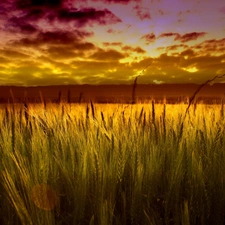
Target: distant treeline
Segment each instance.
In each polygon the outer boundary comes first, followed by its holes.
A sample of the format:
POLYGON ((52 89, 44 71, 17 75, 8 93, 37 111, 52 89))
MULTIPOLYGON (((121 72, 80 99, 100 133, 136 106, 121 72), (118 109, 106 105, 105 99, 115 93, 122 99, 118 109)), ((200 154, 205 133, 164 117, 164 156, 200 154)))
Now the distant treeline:
MULTIPOLYGON (((140 97, 136 96, 136 98, 135 102, 130 98, 128 97, 114 98, 113 97, 109 98, 109 97, 104 99, 104 97, 87 98, 80 96, 78 97, 74 97, 69 99, 67 98, 43 98, 43 99, 35 97, 28 97, 24 98, 20 97, 8 98, 0 98, 0 104, 13 103, 25 103, 23 102, 32 103, 37 103, 37 104, 45 102, 46 103, 78 103, 87 103, 91 101, 95 103, 107 104, 108 103, 123 103, 127 104, 142 103, 154 101, 156 103, 164 103, 171 104, 186 103, 186 105, 189 101, 189 97, 184 96, 168 97, 163 97, 165 96, 159 97, 160 96, 154 97, 140 97)), ((218 97, 196 97, 195 101, 196 103, 213 104, 219 104, 222 102, 222 98, 218 97)))
POLYGON ((76 85, 72 86, 68 85, 64 86, 23 87, 9 86, 0 86, 0 103, 22 103, 26 102, 31 103, 46 103, 50 102, 55 103, 84 103, 88 102, 103 103, 127 103, 134 104, 136 103, 153 101, 156 103, 166 103, 170 104, 187 103, 191 100, 192 103, 220 104, 225 97, 225 83, 216 83, 210 86, 209 83, 222 76, 217 76, 200 85, 196 84, 169 84, 153 85, 137 84, 137 76, 135 79, 133 85, 101 85, 97 86, 87 85, 76 85))

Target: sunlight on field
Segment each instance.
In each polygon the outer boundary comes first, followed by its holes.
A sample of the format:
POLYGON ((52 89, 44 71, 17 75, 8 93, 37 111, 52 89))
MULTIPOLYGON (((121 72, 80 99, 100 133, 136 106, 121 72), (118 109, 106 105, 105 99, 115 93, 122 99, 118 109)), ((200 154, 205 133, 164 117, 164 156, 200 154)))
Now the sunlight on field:
POLYGON ((91 102, 87 104, 68 104, 62 102, 58 104, 34 104, 2 105, 0 109, 0 168, 1 172, 0 181, 0 212, 1 224, 34 224, 38 225, 49 224, 96 224, 100 225, 129 224, 197 224, 212 225, 216 219, 219 224, 223 224, 225 216, 224 210, 225 206, 225 135, 224 104, 214 105, 194 104, 186 111, 188 105, 184 103, 178 104, 156 104, 152 101, 144 104, 95 104, 91 102))

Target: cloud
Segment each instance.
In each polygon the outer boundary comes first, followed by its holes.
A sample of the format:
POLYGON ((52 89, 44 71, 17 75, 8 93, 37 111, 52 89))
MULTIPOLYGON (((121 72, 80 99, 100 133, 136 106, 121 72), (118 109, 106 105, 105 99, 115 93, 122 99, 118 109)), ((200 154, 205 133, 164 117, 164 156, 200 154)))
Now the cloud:
POLYGON ((225 47, 225 38, 218 40, 215 39, 207 40, 196 46, 201 46, 205 48, 209 48, 213 47, 211 48, 221 47, 225 47))
POLYGON ((178 33, 168 32, 170 33, 163 33, 158 36, 158 38, 172 37, 175 36, 174 40, 180 41, 184 43, 190 41, 195 40, 204 36, 208 33, 204 32, 195 32, 187 33, 183 35, 182 35, 178 33))
POLYGON ((179 49, 180 48, 184 48, 184 49, 188 47, 188 45, 183 44, 179 44, 177 45, 173 45, 166 47, 166 51, 174 51, 179 49))
POLYGON ((118 34, 122 32, 117 30, 116 30, 109 28, 109 30, 108 28, 106 32, 110 34, 118 34))
POLYGON ((171 55, 175 56, 179 55, 181 50, 187 50, 189 48, 188 45, 182 44, 176 44, 178 45, 173 45, 165 47, 158 47, 157 50, 162 51, 165 53, 169 54, 167 55, 171 55))
MULTIPOLYGON (((0 56, 0 64, 3 64, 11 62, 10 61, 10 60, 6 58, 8 57, 4 57, 0 56)), ((2 53, 2 50, 1 51, 2 53)))
POLYGON ((116 4, 114 3, 119 4, 128 4, 134 2, 139 2, 139 3, 143 0, 91 0, 94 2, 101 1, 105 3, 113 3, 116 4))
POLYGON ((133 51, 138 53, 142 54, 146 53, 146 51, 139 47, 137 47, 133 49, 133 51))
POLYGON ((20 24, 20 27, 17 26, 17 28, 19 28, 18 32, 19 31, 21 33, 28 34, 32 34, 37 32, 39 30, 34 26, 33 25, 26 23, 28 24, 24 23, 26 24, 20 24))
POLYGON ((22 81, 21 85, 32 86, 44 86, 48 84, 53 85, 73 84, 78 84, 76 77, 71 76, 71 73, 67 73, 61 72, 63 73, 58 73, 56 77, 55 73, 54 75, 51 70, 41 69, 43 70, 38 70, 38 68, 35 69, 35 73, 32 73, 27 70, 29 68, 23 68, 24 73, 22 75, 20 71, 18 71, 11 79, 11 84, 14 85, 12 84, 18 85, 19 82, 22 81), (38 73, 42 74, 42 76, 38 76, 34 74, 36 73, 38 73))
POLYGON ((52 13, 48 15, 49 20, 52 21, 57 19, 58 21, 65 22, 63 23, 72 21, 76 23, 76 25, 80 27, 85 25, 88 24, 97 23, 101 25, 112 24, 122 22, 122 20, 116 16, 110 11, 108 9, 100 10, 94 9, 96 8, 83 8, 79 10, 75 8, 76 9, 66 9, 68 8, 59 9, 57 13, 52 13))
POLYGON ((186 42, 193 40, 195 40, 206 35, 206 32, 197 32, 185 33, 187 34, 182 35, 178 33, 168 32, 170 33, 162 33, 161 36, 160 34, 158 38, 171 37, 175 36, 174 40, 177 40, 183 42, 183 43, 186 42))
POLYGON ((149 12, 149 9, 142 7, 141 7, 138 5, 136 5, 133 9, 136 11, 136 15, 142 20, 147 19, 151 19, 151 16, 149 12))
POLYGON ((3 49, 2 48, 1 53, 5 58, 11 59, 9 60, 15 59, 13 60, 18 59, 22 59, 27 58, 27 60, 30 56, 26 54, 16 50, 7 49, 3 49))
POLYGON ((214 39, 204 41, 201 43, 193 46, 193 49, 196 49, 194 50, 199 51, 200 54, 223 54, 225 51, 225 38, 221 39, 218 40, 214 39))
POLYGON ((224 7, 220 8, 219 12, 220 12, 224 14, 225 14, 225 5, 224 7))
POLYGON ((165 13, 163 10, 159 9, 158 12, 162 17, 165 13))
POLYGON ((184 42, 188 42, 189 41, 195 40, 206 35, 206 32, 190 32, 192 33, 187 33, 183 35, 179 35, 179 33, 174 40, 178 40, 184 43, 184 42))
POLYGON ((160 34, 158 38, 168 37, 177 36, 180 34, 171 32, 169 33, 162 33, 161 36, 160 34))
POLYGON ((151 83, 155 80, 159 80, 168 83, 202 83, 207 80, 213 78, 217 74, 225 74, 225 61, 221 63, 225 58, 225 54, 218 56, 199 56, 193 53, 191 49, 188 51, 184 51, 179 54, 175 56, 170 56, 166 54, 162 54, 158 57, 154 58, 149 57, 144 59, 139 62, 132 63, 131 67, 133 68, 143 70, 148 64, 147 68, 138 79, 139 83, 151 83), (190 70, 192 68, 196 68, 196 70, 193 74, 190 70), (184 58, 184 55, 188 55, 192 57, 184 58))
POLYGON ((77 29, 77 32, 61 31, 55 31, 49 32, 51 31, 45 32, 39 32, 39 34, 35 37, 34 38, 30 37, 22 38, 19 40, 11 42, 11 44, 16 45, 26 46, 33 47, 31 46, 36 47, 42 45, 61 45, 65 46, 69 45, 73 45, 77 42, 79 42, 86 37, 88 37, 92 36, 92 33, 84 31, 78 31, 77 29))
POLYGON ((59 47, 55 46, 52 46, 50 47, 45 51, 49 57, 59 60, 57 59, 69 59, 79 57, 84 57, 84 52, 79 51, 75 51, 69 47, 65 48, 65 46, 61 47, 63 46, 59 47))
POLYGON ((180 53, 180 56, 189 57, 187 58, 191 57, 194 57, 196 54, 195 53, 192 49, 188 49, 183 51, 180 53))
POLYGON ((76 68, 75 74, 79 74, 79 77, 81 77, 81 82, 83 83, 96 84, 111 84, 119 82, 120 83, 128 83, 127 76, 127 74, 133 74, 133 69, 125 63, 121 63, 118 61, 110 61, 110 63, 107 61, 93 61, 87 60, 89 61, 82 60, 84 61, 72 61, 71 65, 76 68), (91 75, 90 73, 91 70, 91 75))
POLYGON ((140 47, 134 47, 136 48, 127 45, 121 48, 123 49, 121 50, 126 51, 130 51, 135 52, 141 54, 143 54, 147 52, 140 47))
POLYGON ((44 52, 49 57, 57 60, 60 59, 71 59, 79 57, 81 58, 85 58, 85 53, 96 48, 94 44, 87 42, 77 42, 72 45, 64 46, 51 46, 47 48, 44 52))
POLYGON ((179 44, 169 46, 165 47, 158 47, 157 50, 160 50, 165 52, 174 56, 182 55, 186 57, 188 56, 189 58, 194 52, 195 56, 204 56, 206 55, 211 56, 215 55, 220 56, 218 55, 223 55, 225 51, 225 38, 222 39, 214 39, 206 40, 198 44, 193 45, 179 44), (186 53, 190 53, 191 54, 186 54, 186 53))
POLYGON ((123 58, 126 58, 124 57, 126 56, 121 53, 117 51, 112 49, 108 50, 99 49, 99 50, 90 56, 91 59, 103 61, 117 61, 123 58))
POLYGON ((34 21, 38 20, 43 17, 45 16, 46 12, 44 9, 37 8, 32 9, 32 8, 27 11, 27 12, 24 10, 22 11, 27 13, 22 17, 24 20, 34 21))
POLYGON ((12 1, 4 5, 0 11, 4 11, 4 18, 2 19, 4 23, 5 31, 14 32, 25 34, 31 34, 36 32, 46 30, 51 31, 57 27, 65 30, 65 23, 70 30, 77 30, 77 27, 83 27, 87 25, 92 25, 95 23, 102 25, 113 24, 118 23, 123 21, 107 9, 96 9, 92 7, 80 8, 71 8, 65 1, 59 0, 53 1, 55 0, 18 0, 14 5, 12 1))
MULTIPOLYGON (((200 73, 205 74, 212 78, 213 77, 216 75, 218 70, 222 71, 221 72, 221 74, 225 73, 225 62, 223 63, 221 63, 222 59, 224 59, 225 55, 217 56, 211 56, 205 55, 207 56, 200 56, 190 57, 186 59, 182 59, 179 61, 179 65, 181 68, 184 67, 186 68, 195 67, 199 70, 200 73)), ((203 76, 202 78, 204 78, 203 76)))
POLYGON ((122 44, 122 42, 103 42, 103 45, 107 47, 110 46, 121 46, 122 44))
POLYGON ((156 37, 154 33, 149 33, 151 34, 147 34, 141 37, 141 39, 145 39, 146 43, 147 44, 148 44, 155 41, 156 39, 156 37))
POLYGON ((35 33, 40 29, 37 23, 40 19, 44 17, 45 14, 43 10, 41 9, 18 10, 16 9, 18 8, 14 8, 15 6, 9 1, 7 6, 6 4, 4 8, 3 7, 4 12, 3 17, 4 17, 2 21, 0 21, 2 25, 2 31, 5 32, 9 32, 14 34, 17 33, 21 34, 28 35, 35 33))
POLYGON ((37 27, 31 24, 20 18, 16 17, 13 17, 9 19, 5 25, 7 31, 14 33, 17 32, 17 33, 30 34, 36 33, 38 31, 37 27))
POLYGON ((19 9, 27 9, 37 7, 48 7, 52 8, 51 7, 55 8, 56 7, 60 7, 62 5, 63 1, 64 0, 17 0, 16 3, 16 7, 19 9))
POLYGON ((73 44, 72 48, 75 50, 82 50, 80 51, 92 50, 96 48, 96 47, 93 43, 87 42, 77 42, 73 44))
MULTIPOLYGON (((128 79, 129 75, 139 74, 145 67, 146 69, 138 79, 138 83, 151 83, 155 80, 161 81, 167 83, 184 83, 193 82, 201 83, 208 79, 212 78, 218 71, 222 74, 225 73, 225 55, 217 56, 199 56, 193 53, 191 49, 182 52, 174 56, 163 54, 156 58, 148 57, 140 61, 134 61, 130 63, 120 63, 118 60, 126 55, 114 50, 107 50, 99 49, 88 58, 81 61, 77 59, 70 61, 70 63, 60 62, 59 63, 58 58, 53 57, 54 53, 61 52, 63 55, 63 46, 59 49, 55 46, 51 46, 48 52, 48 56, 37 57, 36 61, 24 60, 17 63, 15 67, 11 67, 12 72, 10 76, 7 80, 0 81, 5 84, 5 82, 24 85, 44 85, 49 84, 53 85, 71 83, 69 84, 82 83, 88 83, 93 84, 106 83, 110 84, 115 83, 130 83, 134 82, 128 79), (197 69, 195 73, 190 72, 191 67, 197 69), (191 57, 183 58, 187 55, 191 57), (95 60, 89 60, 93 58, 95 60)), ((71 54, 69 46, 65 50, 65 54, 71 54)), ((6 69, 0 68, 1 73, 5 74, 6 69)))
POLYGON ((73 67, 77 68, 77 71, 79 71, 84 74, 88 76, 89 74, 90 76, 90 69, 92 72, 91 74, 93 74, 108 70, 116 67, 117 69, 120 65, 121 64, 117 61, 112 61, 111 60, 110 65, 108 61, 99 61, 81 60, 83 61, 78 60, 74 60, 69 64, 73 67))

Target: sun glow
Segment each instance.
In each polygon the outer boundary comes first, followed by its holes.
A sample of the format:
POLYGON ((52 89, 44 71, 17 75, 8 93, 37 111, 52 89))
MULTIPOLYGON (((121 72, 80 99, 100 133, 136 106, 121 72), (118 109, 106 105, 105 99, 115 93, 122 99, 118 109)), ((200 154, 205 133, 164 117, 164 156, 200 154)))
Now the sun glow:
POLYGON ((184 70, 188 72, 193 73, 197 72, 199 70, 195 67, 190 67, 186 68, 181 68, 184 70))

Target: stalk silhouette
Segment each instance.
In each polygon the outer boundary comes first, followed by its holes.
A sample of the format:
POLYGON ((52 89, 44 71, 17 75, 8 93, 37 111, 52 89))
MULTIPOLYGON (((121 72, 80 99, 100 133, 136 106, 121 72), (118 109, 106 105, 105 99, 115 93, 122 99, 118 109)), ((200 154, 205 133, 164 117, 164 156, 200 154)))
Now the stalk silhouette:
POLYGON ((178 145, 180 141, 180 140, 182 137, 183 132, 183 128, 184 122, 186 118, 190 107, 194 101, 196 96, 204 86, 217 79, 220 79, 224 77, 225 75, 225 74, 224 74, 220 76, 218 75, 213 78, 209 80, 208 80, 200 85, 197 89, 192 96, 189 101, 189 103, 185 111, 185 113, 182 121, 180 127, 178 137, 178 145))
POLYGON ((136 102, 136 94, 137 80, 138 76, 137 76, 134 81, 132 91, 132 104, 135 104, 136 102))

